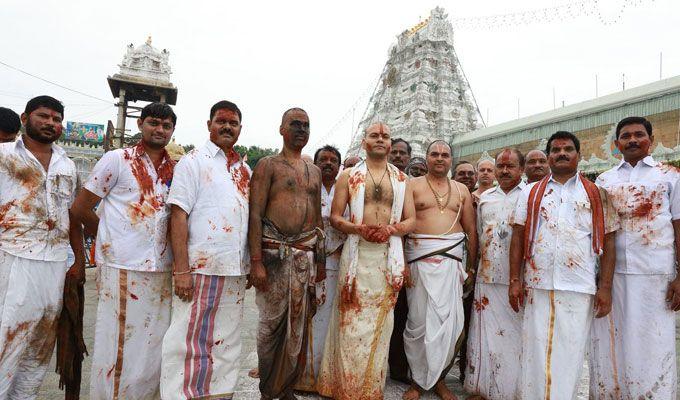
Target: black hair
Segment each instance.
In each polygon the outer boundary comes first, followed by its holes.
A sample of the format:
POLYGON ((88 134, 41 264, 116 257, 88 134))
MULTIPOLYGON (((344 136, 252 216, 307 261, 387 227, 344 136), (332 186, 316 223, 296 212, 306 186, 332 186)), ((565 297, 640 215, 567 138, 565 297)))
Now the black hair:
POLYGON ((17 134, 21 127, 21 121, 19 115, 12 110, 4 107, 0 107, 0 131, 2 131, 11 134, 17 134))
POLYGON ((223 100, 216 103, 211 107, 210 112, 210 119, 211 121, 218 110, 222 109, 226 109, 236 113, 239 118, 239 123, 242 123, 242 114, 240 110, 236 104, 227 100, 223 100))
POLYGON ((337 148, 331 145, 326 145, 322 147, 316 150, 316 151, 313 158, 315 165, 316 163, 319 155, 321 151, 325 151, 332 152, 336 155, 338 159, 339 165, 342 165, 342 161, 340 152, 337 148))
MULTIPOLYGON (((425 154, 429 154, 429 151, 432 146, 437 143, 442 143, 448 146, 452 154, 453 150, 451 144, 442 139, 438 139, 433 141, 427 146, 427 148, 425 154)), ((410 153, 410 147, 409 149, 409 155, 410 153)), ((453 156, 453 154, 450 155, 453 156)))
POLYGON ((163 119, 171 118, 173 125, 176 125, 177 117, 171 107, 165 103, 156 102, 146 105, 142 110, 139 118, 142 122, 143 120, 148 117, 163 119))
POLYGON ((412 151, 411 145, 405 140, 401 138, 393 138, 395 139, 391 139, 391 145, 393 146, 397 143, 403 143, 406 145, 409 156, 411 155, 412 151))
POLYGON ((494 158, 496 164, 498 160, 498 156, 502 154, 507 151, 511 151, 512 152, 517 156, 518 160, 520 166, 523 167, 525 166, 525 157, 523 153, 516 148, 514 147, 510 147, 503 149, 496 154, 494 158))
POLYGON ((50 96, 42 95, 33 98, 27 102, 24 112, 27 116, 31 113, 41 107, 45 107, 61 114, 62 118, 64 117, 64 107, 62 103, 58 100, 50 96))
POLYGON ((618 139, 621 131, 625 126, 635 124, 639 124, 643 125, 647 133, 651 138, 652 134, 652 125, 646 118, 642 117, 633 116, 629 117, 623 119, 617 124, 615 134, 616 139, 618 139))
POLYGON ((558 131, 552 134, 548 140, 545 153, 550 155, 550 150, 552 141, 558 139, 568 139, 572 141, 577 152, 580 154, 580 142, 576 136, 572 133, 567 131, 558 131))

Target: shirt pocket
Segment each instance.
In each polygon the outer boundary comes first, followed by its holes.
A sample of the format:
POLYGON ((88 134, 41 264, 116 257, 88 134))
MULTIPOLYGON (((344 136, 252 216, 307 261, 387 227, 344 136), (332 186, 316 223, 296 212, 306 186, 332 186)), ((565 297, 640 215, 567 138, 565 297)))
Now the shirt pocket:
POLYGON ((592 233, 592 214, 591 205, 589 201, 585 199, 581 200, 573 200, 572 207, 574 214, 574 218, 569 218, 570 221, 574 229, 583 232, 592 233))
POLYGON ((70 199, 74 195, 75 187, 75 180, 73 176, 65 174, 57 174, 59 173, 49 176, 50 184, 50 190, 51 194, 58 198, 63 199, 70 199))

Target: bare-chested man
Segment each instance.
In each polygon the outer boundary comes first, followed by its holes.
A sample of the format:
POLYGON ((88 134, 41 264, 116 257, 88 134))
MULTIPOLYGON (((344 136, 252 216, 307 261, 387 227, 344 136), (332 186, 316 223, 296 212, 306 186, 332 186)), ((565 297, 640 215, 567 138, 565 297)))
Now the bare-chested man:
POLYGON ((468 255, 477 255, 477 240, 472 199, 466 186, 447 177, 452 161, 451 147, 444 141, 438 140, 428 145, 427 160, 428 174, 411 180, 416 211, 416 230, 407 237, 405 247, 406 259, 410 266, 412 279, 415 285, 407 290, 409 312, 404 337, 405 349, 411 371, 412 382, 411 387, 402 397, 407 400, 418 399, 422 391, 433 389, 439 397, 447 400, 456 398, 444 383, 444 378, 453 364, 454 357, 460 345, 464 321, 462 298, 463 294, 463 284, 467 276, 462 259, 467 236, 468 255))
POLYGON ((259 387, 262 399, 294 399, 293 388, 303 370, 309 328, 314 308, 314 285, 325 278, 325 260, 323 236, 323 226, 321 214, 321 172, 315 165, 302 159, 300 153, 309 140, 309 119, 306 112, 299 108, 292 108, 283 114, 280 130, 284 144, 281 153, 260 160, 254 170, 250 187, 250 219, 248 235, 251 259, 250 281, 257 290, 256 300, 260 314, 257 342, 260 383, 259 387))
POLYGON ((415 224, 415 212, 412 195, 405 174, 386 161, 391 147, 389 129, 384 123, 374 123, 366 129, 362 143, 367 155, 367 159, 341 174, 337 182, 331 213, 331 225, 348 235, 341 258, 333 314, 326 339, 326 343, 317 386, 318 391, 321 395, 339 400, 358 399, 382 399, 385 384, 387 351, 393 325, 393 309, 397 295, 403 283, 405 266, 403 255, 402 236, 412 231, 415 224), (350 208, 350 219, 342 217, 348 204, 350 208))

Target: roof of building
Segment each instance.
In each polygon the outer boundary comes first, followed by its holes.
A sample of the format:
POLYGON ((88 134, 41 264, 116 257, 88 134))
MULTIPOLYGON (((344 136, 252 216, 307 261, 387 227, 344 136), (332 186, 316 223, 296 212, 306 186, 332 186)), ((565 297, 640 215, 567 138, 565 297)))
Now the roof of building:
POLYGON ((532 140, 537 140, 548 137, 557 130, 579 131, 617 122, 624 117, 634 115, 651 115, 680 108, 680 76, 673 77, 560 108, 458 135, 453 142, 461 147, 463 155, 475 154, 487 149, 513 145, 532 140))

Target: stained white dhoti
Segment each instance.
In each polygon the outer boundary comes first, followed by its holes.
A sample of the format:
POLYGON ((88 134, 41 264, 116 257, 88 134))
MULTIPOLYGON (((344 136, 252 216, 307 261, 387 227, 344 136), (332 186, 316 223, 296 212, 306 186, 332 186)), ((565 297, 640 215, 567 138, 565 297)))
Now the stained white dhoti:
POLYGON ((413 381, 424 389, 429 390, 442 378, 442 374, 452 363, 456 350, 456 345, 462 333, 464 322, 464 316, 462 300, 463 290, 463 283, 467 277, 462 262, 465 236, 463 232, 447 235, 435 235, 413 234, 407 238, 405 247, 406 257, 410 265, 414 287, 407 289, 407 296, 409 313, 404 334, 404 345, 413 381))
POLYGON ((208 398, 231 399, 237 383, 241 345, 240 335, 246 282, 246 278, 242 276, 221 276, 195 274, 194 279, 194 289, 192 302, 185 302, 173 295, 172 308, 172 320, 163 340, 161 384, 161 396, 162 400, 208 398))
POLYGON ((468 393, 481 395, 488 399, 509 400, 519 399, 519 389, 521 365, 522 312, 518 313, 514 312, 508 302, 508 284, 484 283, 478 280, 475 287, 467 350, 467 364, 464 387, 468 393))
MULTIPOLYGON (((389 342, 393 326, 393 309, 396 299, 396 294, 386 278, 389 274, 388 265, 388 245, 371 243, 361 240, 358 244, 358 255, 355 287, 357 303, 342 302, 341 295, 344 282, 338 282, 320 370, 318 377, 317 390, 321 395, 338 400, 382 399, 385 385, 389 342)), ((344 246, 339 275, 345 277, 349 265, 350 246, 344 246)))
POLYGON ((90 389, 90 399, 123 399, 130 400, 159 398, 159 387, 161 367, 161 348, 162 340, 170 321, 171 289, 171 272, 142 272, 120 269, 112 267, 100 266, 98 279, 99 299, 96 321, 94 351, 92 358, 90 389))
POLYGON ((46 374, 55 344, 57 320, 61 311, 65 276, 67 269, 66 261, 53 262, 32 260, 13 256, 0 250, 0 398, 21 399, 34 399, 46 374))
MULTIPOLYGON (((307 346, 305 370, 295 386, 296 390, 308 391, 312 392, 316 391, 316 381, 320 368, 325 344, 326 336, 332 315, 333 303, 337 289, 338 271, 327 269, 326 271, 325 287, 326 299, 323 304, 317 306, 316 312, 311 321, 311 328, 307 346)), ((328 258, 327 260, 327 267, 328 269, 328 258)))
POLYGON ((612 296, 612 312, 607 316, 593 322, 590 358, 590 399, 635 399, 642 398, 675 399, 677 390, 675 313, 668 308, 665 298, 669 282, 673 279, 673 275, 647 275, 614 273, 612 296))
POLYGON ((520 399, 575 399, 579 380, 581 376, 586 351, 588 346, 593 315, 593 295, 569 291, 535 289, 531 288, 527 290, 524 312, 522 342, 522 371, 520 399))

